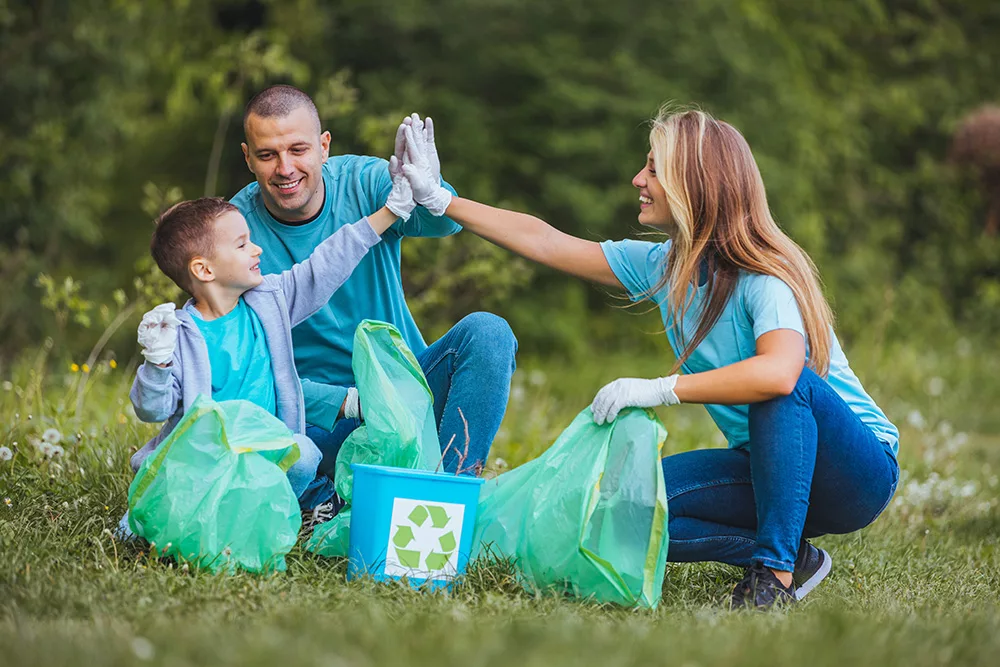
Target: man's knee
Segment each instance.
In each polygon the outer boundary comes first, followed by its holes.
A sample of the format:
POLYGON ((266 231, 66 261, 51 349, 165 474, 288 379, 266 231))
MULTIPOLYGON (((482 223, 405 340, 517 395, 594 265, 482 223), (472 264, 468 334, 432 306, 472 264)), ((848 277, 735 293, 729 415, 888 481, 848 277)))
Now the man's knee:
POLYGON ((517 350, 517 341, 511 328, 505 319, 494 314, 486 312, 475 312, 464 317, 456 326, 456 330, 461 332, 477 355, 490 355, 496 357, 498 361, 507 360, 512 360, 517 350))

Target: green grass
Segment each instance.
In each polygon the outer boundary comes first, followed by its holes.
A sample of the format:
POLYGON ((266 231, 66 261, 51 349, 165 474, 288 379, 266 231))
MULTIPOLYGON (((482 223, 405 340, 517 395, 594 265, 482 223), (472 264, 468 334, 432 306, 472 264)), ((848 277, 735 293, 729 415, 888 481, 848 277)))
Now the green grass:
MULTIPOLYGON (((48 369, 44 353, 0 371, 0 446, 16 444, 14 459, 0 464, 0 665, 156 664, 161 665, 482 665, 617 664, 880 665, 994 664, 1000 651, 1000 484, 1000 361, 995 353, 961 342, 931 351, 912 346, 860 345, 848 352, 866 385, 901 428, 904 477, 894 502, 880 520, 862 532, 817 540, 834 557, 834 574, 801 605, 781 613, 730 613, 722 605, 738 574, 734 568, 712 564, 668 566, 661 607, 654 611, 634 611, 521 591, 504 567, 473 567, 463 584, 448 595, 415 592, 401 586, 345 581, 345 565, 294 549, 287 573, 271 577, 217 576, 181 570, 135 546, 115 543, 109 533, 125 508, 129 451, 146 440, 152 428, 137 422, 126 405, 131 369, 102 367, 88 375, 48 369), (49 461, 29 442, 51 426, 61 431, 66 455, 49 461)), ((661 375, 665 361, 610 353, 582 365, 521 359, 508 414, 492 453, 513 467, 539 454, 606 381, 621 375, 661 375)), ((684 406, 662 411, 671 452, 720 444, 714 428, 699 407, 684 406)))

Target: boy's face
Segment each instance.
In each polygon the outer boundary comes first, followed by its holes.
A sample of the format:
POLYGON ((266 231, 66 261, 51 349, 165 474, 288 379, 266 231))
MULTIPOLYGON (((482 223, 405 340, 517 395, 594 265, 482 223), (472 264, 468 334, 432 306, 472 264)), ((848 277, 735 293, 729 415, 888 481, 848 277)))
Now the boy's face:
POLYGON ((239 212, 231 211, 225 213, 216 219, 214 225, 214 255, 209 258, 196 258, 192 261, 191 270, 198 282, 214 282, 218 287, 242 293, 261 284, 262 280, 259 263, 262 249, 250 240, 249 229, 244 217, 239 212))

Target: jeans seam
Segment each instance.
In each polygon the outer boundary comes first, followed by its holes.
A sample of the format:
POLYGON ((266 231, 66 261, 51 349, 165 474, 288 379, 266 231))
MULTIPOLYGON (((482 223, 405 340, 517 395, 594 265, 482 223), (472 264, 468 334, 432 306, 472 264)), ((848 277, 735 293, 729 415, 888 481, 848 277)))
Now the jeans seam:
POLYGON ((668 500, 693 491, 701 490, 733 484, 747 484, 752 485, 752 478, 728 478, 724 479, 713 480, 707 483, 701 484, 695 484, 679 488, 673 493, 668 493, 668 500))
POLYGON ((453 355, 457 356, 459 352, 457 348, 447 348, 423 370, 425 376, 431 372, 443 361, 449 356, 453 355))
POLYGON ((895 467, 895 478, 891 486, 890 491, 885 501, 879 510, 875 512, 873 516, 866 522, 862 528, 869 526, 887 509, 893 498, 898 487, 899 479, 899 467, 894 457, 888 456, 890 454, 887 451, 887 456, 891 461, 890 466, 895 467))
POLYGON ((718 540, 733 541, 739 541, 751 545, 756 545, 756 540, 742 536, 722 535, 715 535, 701 538, 692 538, 680 539, 670 538, 670 543, 687 544, 693 544, 709 542, 713 542, 718 540))

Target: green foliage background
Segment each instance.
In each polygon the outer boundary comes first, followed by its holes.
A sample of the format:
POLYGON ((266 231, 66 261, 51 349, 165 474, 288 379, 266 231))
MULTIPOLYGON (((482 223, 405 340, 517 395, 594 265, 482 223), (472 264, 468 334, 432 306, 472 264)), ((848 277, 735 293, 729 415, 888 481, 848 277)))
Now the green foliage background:
MULTIPOLYGON (((776 217, 819 263, 846 339, 876 329, 879 337, 933 340, 956 331, 987 335, 1000 325, 1000 240, 982 235, 986 204, 974 179, 947 166, 949 137, 965 112, 1000 98, 995 66, 1000 60, 1000 5, 994 0, 853 0, 835 3, 794 0, 618 0, 339 0, 159 0, 0 0, 0 357, 8 357, 50 335, 61 353, 79 359, 110 324, 127 350, 128 326, 147 302, 173 296, 144 259, 154 213, 179 196, 233 195, 250 180, 239 148, 241 107, 253 92, 272 82, 291 82, 315 96, 336 151, 389 155, 394 124, 410 110, 435 116, 445 176, 464 195, 538 214, 561 229, 595 240, 635 235, 636 196, 629 179, 644 161, 647 120, 665 100, 698 105, 741 128, 756 153, 776 217)), ((525 352, 573 354, 601 345, 638 343, 658 323, 622 327, 607 294, 518 260, 466 233, 455 238, 404 243, 407 289, 420 325, 430 338, 473 309, 491 309, 509 318, 525 352)))

